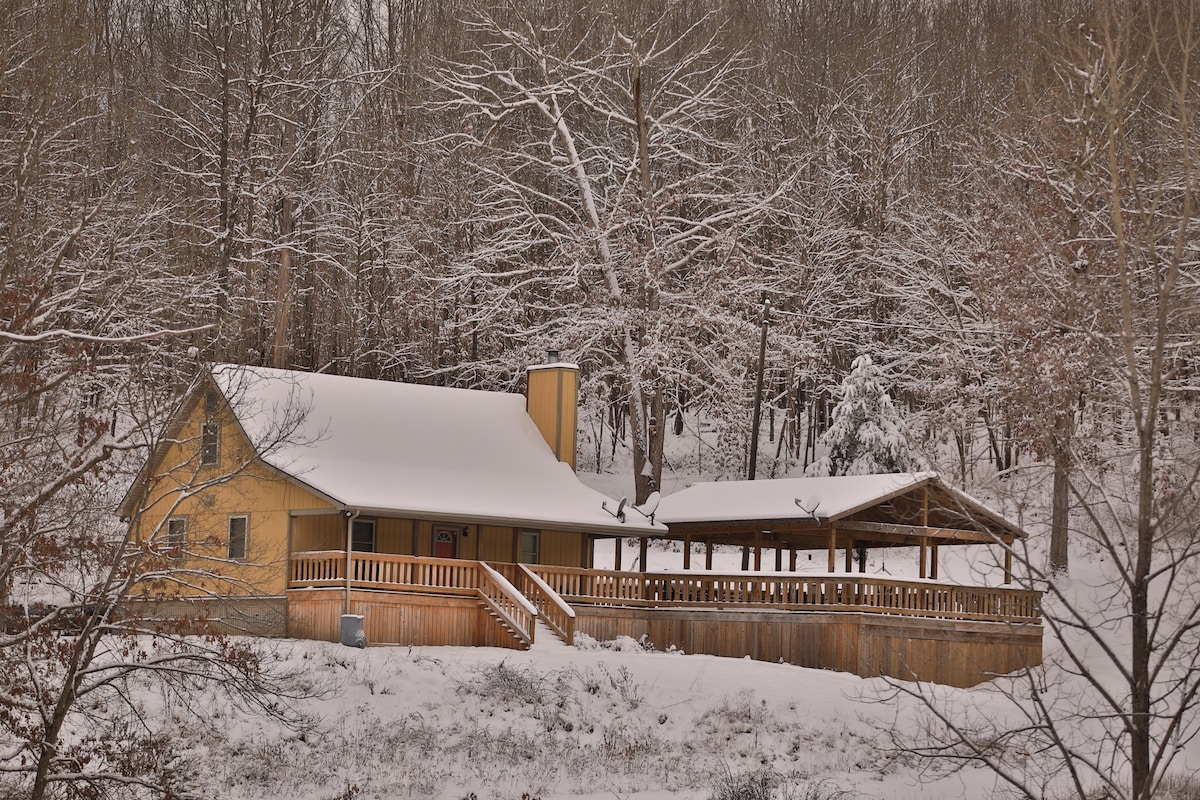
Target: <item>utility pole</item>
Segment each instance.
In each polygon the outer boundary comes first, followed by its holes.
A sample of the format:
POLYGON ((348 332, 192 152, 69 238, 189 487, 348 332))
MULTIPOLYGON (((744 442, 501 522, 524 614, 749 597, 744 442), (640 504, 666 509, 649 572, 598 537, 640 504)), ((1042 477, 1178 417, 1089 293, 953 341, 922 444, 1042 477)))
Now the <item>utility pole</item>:
POLYGON ((755 400, 753 413, 748 474, 748 479, 753 481, 756 477, 757 455, 759 431, 761 420, 761 402, 763 390, 767 333, 770 322, 769 318, 771 305, 768 297, 763 302, 761 325, 761 332, 755 400))

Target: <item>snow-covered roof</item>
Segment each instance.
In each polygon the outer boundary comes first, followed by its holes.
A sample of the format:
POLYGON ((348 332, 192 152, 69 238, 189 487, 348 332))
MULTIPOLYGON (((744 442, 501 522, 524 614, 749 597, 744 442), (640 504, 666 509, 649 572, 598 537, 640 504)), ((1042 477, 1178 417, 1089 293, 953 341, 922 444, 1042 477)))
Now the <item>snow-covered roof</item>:
POLYGON ((839 520, 925 485, 934 487, 952 501, 956 514, 969 514, 978 524, 1018 535, 1018 529, 978 501, 946 484, 933 472, 908 473, 741 481, 701 482, 662 498, 655 519, 669 525, 692 523, 730 523, 747 521, 790 520, 811 520, 819 524, 839 520))
POLYGON ((791 519, 810 516, 796 504, 797 499, 810 513, 816 505, 815 514, 821 521, 835 520, 857 510, 913 488, 932 477, 935 473, 903 473, 892 474, 737 481, 702 482, 662 498, 656 518, 666 523, 781 519, 791 519))
POLYGON ((637 514, 628 514, 623 524, 600 507, 605 500, 615 510, 616 502, 582 484, 568 465, 558 461, 526 411, 522 395, 409 384, 274 369, 221 365, 212 374, 262 461, 346 508, 440 519, 634 535, 665 531, 637 514))

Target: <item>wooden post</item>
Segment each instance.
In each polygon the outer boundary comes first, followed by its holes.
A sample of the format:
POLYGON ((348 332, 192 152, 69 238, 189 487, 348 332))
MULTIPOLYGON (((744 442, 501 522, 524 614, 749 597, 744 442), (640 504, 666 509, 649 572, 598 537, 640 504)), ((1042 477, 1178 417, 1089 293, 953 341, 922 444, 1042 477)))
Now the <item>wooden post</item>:
POLYGON ((794 545, 790 545, 789 548, 789 569, 792 573, 796 571, 797 559, 797 551, 794 545))
POLYGON ((923 488, 922 513, 922 525, 925 529, 925 536, 922 537, 920 543, 920 554, 919 577, 923 579, 927 577, 927 564, 928 554, 927 550, 929 541, 928 536, 928 530, 929 496, 928 483, 923 488))
POLYGON ((1004 576, 1004 584, 1007 585, 1012 583, 1012 552, 1011 548, 1012 544, 1011 542, 1006 546, 1005 553, 1004 576))
POLYGON ((623 538, 619 537, 615 537, 614 540, 614 571, 621 571, 622 567, 622 560, 623 538))
POLYGON ((705 541, 706 548, 705 567, 706 570, 712 570, 713 566, 713 543, 711 539, 705 541))
POLYGON ((836 526, 831 523, 829 528, 828 551, 828 570, 831 574, 836 571, 836 526))
POLYGON ((683 570, 690 570, 691 560, 691 537, 690 532, 684 533, 683 546, 683 570))
POLYGON ((931 548, 930 577, 935 580, 938 579, 938 543, 932 543, 931 548))
POLYGON ((762 567, 762 531, 755 531, 754 548, 754 571, 761 571, 762 567))
POLYGON ((853 572, 853 540, 849 539, 846 544, 844 553, 845 553, 845 570, 848 574, 853 572))
POLYGON ((647 572, 647 564, 646 564, 648 548, 648 539, 644 536, 639 539, 639 548, 640 570, 642 572, 647 572))
POLYGON ((352 512, 347 512, 346 533, 345 550, 346 548, 344 614, 351 614, 352 567, 352 556, 353 526, 354 520, 358 517, 360 512, 356 510, 352 512))
POLYGON ((775 572, 782 572, 782 559, 783 551, 777 541, 775 549, 775 572))

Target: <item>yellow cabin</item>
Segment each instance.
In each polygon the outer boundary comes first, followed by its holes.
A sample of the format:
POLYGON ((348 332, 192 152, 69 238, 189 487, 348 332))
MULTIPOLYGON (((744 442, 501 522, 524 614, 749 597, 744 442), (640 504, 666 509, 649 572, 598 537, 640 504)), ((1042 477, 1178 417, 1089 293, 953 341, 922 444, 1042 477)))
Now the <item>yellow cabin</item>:
POLYGON ((574 472, 578 368, 558 362, 529 368, 526 396, 229 365, 216 366, 191 392, 121 509, 138 540, 155 542, 169 560, 163 578, 143 584, 143 594, 159 604, 205 597, 207 615, 216 607, 234 628, 282 635, 288 628, 287 594, 296 574, 323 563, 329 573, 316 582, 330 585, 345 579, 345 553, 350 553, 350 571, 403 563, 386 556, 590 567, 593 538, 666 533, 666 529, 637 514, 613 516, 617 503, 580 483, 574 472))

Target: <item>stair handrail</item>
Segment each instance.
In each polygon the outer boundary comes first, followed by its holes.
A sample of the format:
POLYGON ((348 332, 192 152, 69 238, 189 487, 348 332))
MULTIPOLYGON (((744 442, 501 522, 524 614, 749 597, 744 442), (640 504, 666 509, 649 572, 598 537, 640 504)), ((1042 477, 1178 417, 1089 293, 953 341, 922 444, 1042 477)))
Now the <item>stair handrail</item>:
POLYGON ((536 620, 539 616, 537 608, 502 575, 485 562, 479 561, 482 579, 478 588, 480 595, 496 613, 500 615, 513 629, 517 634, 529 644, 533 644, 536 627, 536 620))
MULTIPOLYGON (((568 645, 573 645, 574 639, 576 614, 573 608, 539 576, 523 564, 516 565, 527 583, 531 586, 534 604, 538 606, 541 618, 552 631, 568 645)), ((524 584, 521 589, 526 590, 524 584)))

